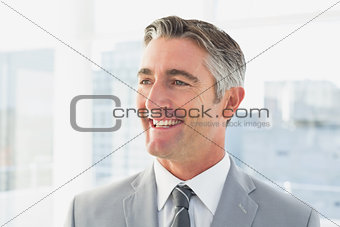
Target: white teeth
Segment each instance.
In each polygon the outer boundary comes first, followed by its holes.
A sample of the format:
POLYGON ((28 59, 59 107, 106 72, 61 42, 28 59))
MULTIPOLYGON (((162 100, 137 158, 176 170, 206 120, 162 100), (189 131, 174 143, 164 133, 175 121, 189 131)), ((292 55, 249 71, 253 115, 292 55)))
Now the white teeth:
POLYGON ((175 125, 181 122, 178 120, 160 120, 160 121, 153 119, 153 125, 156 127, 167 127, 175 125))

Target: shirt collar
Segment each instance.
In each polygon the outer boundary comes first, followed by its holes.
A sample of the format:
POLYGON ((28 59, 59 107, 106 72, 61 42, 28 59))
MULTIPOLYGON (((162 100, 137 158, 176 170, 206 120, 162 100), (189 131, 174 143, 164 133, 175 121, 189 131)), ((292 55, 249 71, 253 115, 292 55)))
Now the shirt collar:
POLYGON ((156 160, 154 162, 154 169, 157 188, 157 192, 158 208, 159 211, 163 208, 166 202, 175 186, 179 184, 186 184, 194 191, 197 196, 202 202, 209 210, 214 215, 223 189, 224 184, 230 168, 230 163, 229 156, 226 152, 222 160, 210 168, 191 179, 187 181, 183 181, 173 175, 166 169, 156 160))

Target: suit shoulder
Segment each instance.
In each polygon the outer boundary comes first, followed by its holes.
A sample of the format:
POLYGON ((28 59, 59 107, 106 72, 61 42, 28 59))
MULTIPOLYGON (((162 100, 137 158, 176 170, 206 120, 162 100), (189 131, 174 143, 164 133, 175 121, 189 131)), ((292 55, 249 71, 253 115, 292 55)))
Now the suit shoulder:
POLYGON ((120 200, 124 198, 133 192, 133 187, 132 189, 131 183, 142 173, 138 173, 133 175, 115 182, 86 191, 76 195, 76 199, 77 201, 84 200, 91 202, 93 202, 104 201, 108 199, 113 200, 120 200))
POLYGON ((286 226, 307 226, 313 211, 312 207, 294 195, 284 191, 277 187, 272 186, 265 182, 259 180, 251 176, 256 188, 250 195, 254 201, 258 204, 258 214, 266 216, 266 220, 270 223, 271 218, 274 223, 276 222, 286 223, 286 226), (267 214, 272 214, 269 216, 265 215, 267 214))
POLYGON ((251 177, 256 187, 256 190, 252 193, 252 197, 257 198, 263 198, 258 200, 260 201, 258 202, 269 202, 282 204, 282 207, 293 208, 300 210, 310 210, 311 208, 296 196, 285 191, 277 186, 261 181, 253 177, 251 177))
POLYGON ((131 184, 141 173, 139 173, 119 181, 87 191, 81 193, 75 196, 73 203, 73 219, 76 226, 107 226, 108 223, 115 223, 119 226, 125 226, 124 211, 123 207, 124 199, 135 192, 131 184))

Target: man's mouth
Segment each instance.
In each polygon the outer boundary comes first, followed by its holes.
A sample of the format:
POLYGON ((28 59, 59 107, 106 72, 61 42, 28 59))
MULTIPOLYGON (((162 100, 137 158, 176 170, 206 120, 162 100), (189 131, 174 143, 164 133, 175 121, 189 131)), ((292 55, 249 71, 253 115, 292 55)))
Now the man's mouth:
POLYGON ((153 128, 170 128, 178 125, 182 123, 183 123, 183 121, 178 119, 163 119, 161 120, 149 119, 149 121, 153 128))

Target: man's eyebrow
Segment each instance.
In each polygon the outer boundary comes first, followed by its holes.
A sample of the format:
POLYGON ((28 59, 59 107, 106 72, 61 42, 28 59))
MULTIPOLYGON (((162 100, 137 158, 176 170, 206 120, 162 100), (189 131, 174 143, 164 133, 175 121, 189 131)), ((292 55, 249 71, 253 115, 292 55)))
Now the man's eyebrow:
POLYGON ((200 80, 195 76, 183 70, 173 69, 170 70, 168 70, 167 69, 166 74, 170 76, 177 75, 181 75, 192 81, 196 83, 197 82, 200 80))
POLYGON ((152 71, 150 69, 146 68, 142 68, 138 71, 137 76, 139 76, 141 74, 148 75, 152 75, 152 71))
MULTIPOLYGON (((166 71, 166 75, 169 76, 181 75, 194 82, 195 83, 196 83, 200 80, 197 77, 191 74, 190 73, 183 70, 175 69, 171 69, 166 71)), ((137 74, 138 76, 142 74, 145 75, 152 75, 152 70, 151 70, 147 68, 141 68, 138 72, 137 74)))

